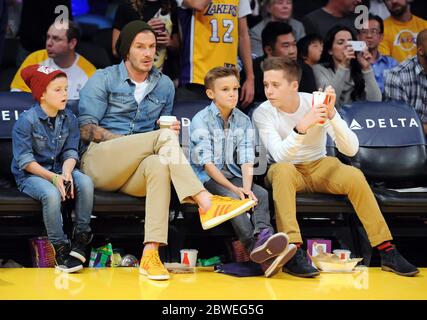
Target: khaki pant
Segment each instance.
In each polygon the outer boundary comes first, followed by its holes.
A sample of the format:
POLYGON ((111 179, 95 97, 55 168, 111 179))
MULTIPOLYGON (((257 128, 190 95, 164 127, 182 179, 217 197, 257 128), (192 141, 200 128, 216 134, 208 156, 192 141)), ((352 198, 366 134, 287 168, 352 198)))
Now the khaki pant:
POLYGON ((140 197, 146 197, 145 224, 145 236, 144 243, 153 242, 167 244, 169 208, 171 193, 171 180, 181 202, 193 202, 191 197, 205 189, 195 174, 181 150, 177 137, 174 132, 168 129, 162 129, 156 131, 126 136, 101 143, 91 143, 82 158, 81 169, 91 177, 96 188, 106 191, 118 191, 130 195, 140 197))
POLYGON ((337 158, 331 157, 327 157, 316 161, 295 165, 284 162, 273 164, 268 171, 266 181, 273 189, 273 196, 278 230, 288 234, 292 243, 302 243, 302 239, 296 216, 296 192, 317 192, 347 195, 364 227, 368 235, 370 242, 373 247, 392 239, 391 234, 374 196, 362 172, 357 168, 343 164, 337 158))

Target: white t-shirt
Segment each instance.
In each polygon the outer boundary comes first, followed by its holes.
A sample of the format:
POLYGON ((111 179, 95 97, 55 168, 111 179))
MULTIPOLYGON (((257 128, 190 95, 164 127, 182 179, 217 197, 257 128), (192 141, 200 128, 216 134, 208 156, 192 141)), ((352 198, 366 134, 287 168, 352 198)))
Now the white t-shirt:
POLYGON ((71 66, 67 68, 62 68, 57 65, 53 59, 49 57, 46 49, 42 49, 31 53, 24 61, 16 73, 10 86, 12 91, 18 91, 31 92, 30 88, 25 83, 20 74, 24 68, 30 65, 36 64, 61 70, 66 73, 68 80, 68 100, 79 100, 79 92, 96 70, 96 68, 87 60, 82 56, 76 53, 75 60, 71 66))
POLYGON ((283 161, 295 164, 314 161, 322 158, 326 156, 326 133, 328 133, 336 144, 339 151, 345 155, 352 156, 357 153, 359 145, 357 136, 349 128, 347 124, 340 116, 337 111, 335 117, 331 120, 327 120, 323 126, 316 125, 307 130, 305 135, 298 134, 293 130, 299 121, 311 110, 312 94, 306 93, 299 93, 300 100, 300 104, 295 113, 286 113, 273 106, 268 100, 260 105, 255 111, 252 118, 255 126, 258 129, 261 141, 267 151, 269 162, 279 162, 283 161))
POLYGON ((138 106, 144 97, 148 85, 148 81, 146 81, 146 80, 140 83, 137 82, 133 80, 131 80, 135 85, 134 97, 138 104, 138 106))

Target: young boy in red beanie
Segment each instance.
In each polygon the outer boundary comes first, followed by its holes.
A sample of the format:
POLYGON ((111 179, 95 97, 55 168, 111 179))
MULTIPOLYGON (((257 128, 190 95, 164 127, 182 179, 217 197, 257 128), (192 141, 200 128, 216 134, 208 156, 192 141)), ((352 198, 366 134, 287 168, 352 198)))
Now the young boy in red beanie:
POLYGON ((49 239, 55 249, 55 257, 58 270, 66 272, 74 272, 82 269, 85 261, 85 248, 92 238, 91 228, 89 224, 93 206, 93 184, 91 178, 74 168, 79 160, 78 151, 80 137, 77 119, 73 113, 66 108, 68 83, 66 74, 62 71, 39 65, 30 65, 22 70, 21 75, 37 102, 30 109, 23 113, 15 124, 12 133, 13 153, 12 170, 19 190, 37 200, 41 201, 43 209, 43 219, 49 239), (61 210, 61 202, 68 198, 76 200, 75 210, 76 217, 71 244, 63 230, 61 210))

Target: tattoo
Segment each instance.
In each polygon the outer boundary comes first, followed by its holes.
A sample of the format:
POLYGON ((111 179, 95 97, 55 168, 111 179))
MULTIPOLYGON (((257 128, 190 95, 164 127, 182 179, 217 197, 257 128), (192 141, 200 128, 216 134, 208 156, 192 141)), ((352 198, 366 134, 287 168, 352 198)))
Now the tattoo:
POLYGON ((115 134, 108 130, 93 124, 89 124, 81 127, 80 130, 81 140, 85 142, 86 143, 95 142, 97 143, 114 139, 123 136, 121 135, 115 134))

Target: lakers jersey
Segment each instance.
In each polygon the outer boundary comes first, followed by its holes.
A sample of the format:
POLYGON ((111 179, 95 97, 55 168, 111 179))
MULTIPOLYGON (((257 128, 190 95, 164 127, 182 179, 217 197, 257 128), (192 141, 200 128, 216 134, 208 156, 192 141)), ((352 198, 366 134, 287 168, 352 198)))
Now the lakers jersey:
POLYGON ((379 47, 380 54, 391 56, 399 62, 401 62, 416 55, 417 54, 416 39, 419 32, 427 28, 427 21, 413 15, 410 21, 406 22, 401 22, 391 17, 387 18, 384 22, 384 38, 379 47))
POLYGON ((213 0, 204 11, 198 11, 189 9, 179 10, 179 17, 183 42, 183 57, 180 81, 183 84, 191 83, 204 84, 204 78, 207 72, 211 69, 218 66, 236 65, 238 52, 238 18, 239 0, 213 0))

